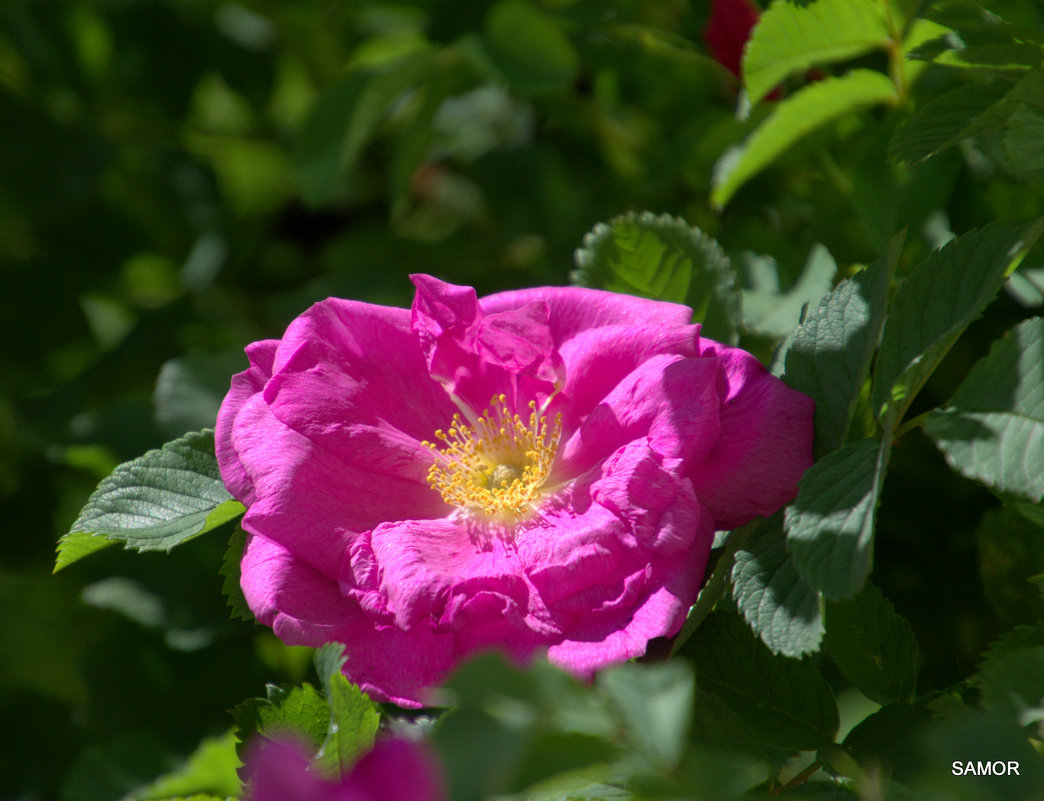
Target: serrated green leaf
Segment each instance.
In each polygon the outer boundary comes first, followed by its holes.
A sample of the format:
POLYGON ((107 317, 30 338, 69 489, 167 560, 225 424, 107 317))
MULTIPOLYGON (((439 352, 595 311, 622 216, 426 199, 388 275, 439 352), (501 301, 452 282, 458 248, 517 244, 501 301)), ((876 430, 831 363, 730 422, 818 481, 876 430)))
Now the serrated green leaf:
POLYGON ((1007 506, 999 510, 988 510, 982 519, 976 533, 979 556, 979 573, 984 593, 991 606, 1001 619, 1010 624, 1034 622, 1044 617, 1044 600, 1040 595, 1040 588, 1033 583, 1034 577, 1044 573, 1044 529, 1011 507, 1007 506))
POLYGON ((241 563, 247 535, 241 527, 237 525, 229 541, 228 547, 225 552, 219 574, 223 576, 222 591, 230 608, 230 614, 233 619, 251 620, 255 619, 241 588, 241 563))
POLYGON ((1044 114, 1026 105, 1020 105, 1009 119, 1009 128, 1004 140, 1005 151, 1011 167, 1020 177, 1035 181, 1044 180, 1044 124, 1044 114))
POLYGON ((350 71, 319 94, 315 99, 294 140, 293 159, 302 196, 309 204, 320 205, 330 200, 336 193, 339 183, 355 166, 365 147, 372 139, 396 100, 413 85, 424 77, 432 64, 433 52, 426 49, 418 49, 393 62, 370 68, 350 71))
POLYGON ((685 750, 692 713, 694 692, 693 674, 689 665, 680 660, 647 665, 625 664, 608 669, 598 676, 599 684, 621 716, 628 737, 633 747, 661 771, 668 772, 677 766, 685 750))
POLYGON ((760 335, 778 339, 788 336, 798 324, 803 310, 809 305, 816 303, 829 292, 836 272, 836 262, 824 246, 816 244, 812 248, 796 282, 786 293, 780 293, 758 289, 742 291, 743 326, 747 330, 760 335))
POLYGON ((320 749, 327 735, 330 721, 330 707, 323 695, 308 683, 298 686, 286 686, 266 685, 266 698, 249 699, 235 706, 232 711, 236 726, 235 734, 238 741, 237 750, 242 760, 246 744, 259 737, 278 742, 288 741, 301 744, 314 753, 320 749))
POLYGON ((96 542, 109 540, 122 542, 127 549, 146 550, 167 550, 217 527, 242 514, 244 507, 230 496, 221 479, 214 451, 213 430, 205 430, 188 434, 140 457, 120 465, 102 482, 91 496, 70 531, 59 541, 55 572, 104 546, 96 542))
POLYGON ((330 723, 325 740, 317 756, 318 765, 336 775, 340 775, 347 771, 361 755, 372 748, 380 720, 380 713, 374 702, 344 676, 341 670, 345 661, 343 643, 328 643, 315 652, 314 663, 321 682, 325 688, 330 710, 330 723))
POLYGON ((726 152, 715 165, 711 203, 718 208, 724 207, 740 187, 772 162, 778 155, 819 127, 852 111, 883 103, 896 106, 898 98, 894 84, 887 76, 872 70, 853 69, 841 77, 827 77, 803 88, 790 97, 778 103, 771 113, 743 144, 726 152))
POLYGON ((882 708, 859 723, 846 737, 843 744, 844 751, 854 758, 864 769, 880 769, 883 765, 888 775, 900 781, 924 768, 918 748, 921 734, 931 722, 932 715, 929 709, 921 704, 912 705, 894 704, 882 708))
POLYGON ((708 617, 683 649, 695 662, 697 673, 697 695, 694 713, 694 727, 698 740, 713 748, 720 747, 718 729, 724 718, 731 718, 731 727, 745 727, 758 743, 779 748, 807 750, 832 742, 838 726, 838 712, 830 687, 809 659, 798 660, 772 654, 737 615, 718 612, 708 617))
POLYGON ((1004 121, 1003 115, 996 113, 989 124, 985 115, 1005 98, 1011 87, 1011 83, 995 80, 989 82, 965 84, 935 98, 918 111, 910 120, 897 130, 889 146, 889 156, 891 160, 913 164, 923 161, 967 138, 981 134, 993 127, 1000 127, 1004 121))
POLYGON ((796 330, 786 354, 784 381, 790 386, 807 394, 815 400, 814 427, 815 431, 814 452, 818 458, 845 443, 854 410, 880 338, 887 306, 889 285, 902 249, 904 234, 892 238, 887 254, 870 267, 843 281, 813 310, 796 330))
POLYGON ((872 0, 819 0, 809 5, 775 2, 768 7, 753 30, 746 48, 742 66, 744 82, 751 103, 757 103, 787 76, 805 70, 814 65, 846 60, 875 49, 888 47, 891 37, 881 4, 872 0))
POLYGON ((571 275, 574 284, 685 304, 694 310, 694 321, 701 322, 706 336, 726 342, 735 342, 740 313, 740 301, 729 259, 716 241, 698 229, 675 217, 642 212, 628 214, 611 220, 609 224, 598 224, 584 238, 582 247, 575 252, 576 271, 571 275))
POLYGON ((824 639, 824 647, 843 675, 868 698, 882 705, 909 701, 915 692, 918 668, 918 649, 910 624, 896 612, 891 603, 874 584, 868 582, 854 599, 827 603, 825 609, 826 633, 824 639))
POLYGON ((808 469, 799 482, 799 495, 785 511, 784 521, 788 544, 799 572, 810 584, 830 599, 851 597, 860 589, 872 566, 875 512, 884 476, 891 435, 889 429, 881 440, 867 439, 851 443, 821 459, 808 469))
POLYGON ((1019 627, 991 644, 973 680, 983 691, 983 704, 986 708, 1018 713, 1041 706, 1044 702, 1044 626, 1019 627))
POLYGON ((579 68, 579 56, 552 16, 528 0, 501 0, 490 9, 486 18, 484 40, 491 59, 508 84, 519 91, 550 91, 563 89, 571 84, 579 68))
POLYGON ((932 411, 925 423, 925 431, 942 451, 950 465, 967 477, 977 480, 996 490, 1038 504, 1044 497, 1044 338, 1044 318, 1033 318, 1018 325, 993 345, 989 354, 975 365, 946 406, 932 411))
POLYGON ((740 612, 754 631, 773 653, 796 657, 817 651, 824 632, 818 593, 798 574, 791 555, 787 552, 781 516, 777 514, 758 527, 742 549, 737 551, 731 577, 733 598, 740 612))
POLYGON ((1044 227, 1043 218, 1028 225, 995 224, 967 233, 934 252, 910 272, 893 299, 885 325, 873 376, 872 401, 875 414, 882 420, 892 408, 898 421, 940 361, 960 335, 994 298, 1006 279, 1036 241, 1044 227))

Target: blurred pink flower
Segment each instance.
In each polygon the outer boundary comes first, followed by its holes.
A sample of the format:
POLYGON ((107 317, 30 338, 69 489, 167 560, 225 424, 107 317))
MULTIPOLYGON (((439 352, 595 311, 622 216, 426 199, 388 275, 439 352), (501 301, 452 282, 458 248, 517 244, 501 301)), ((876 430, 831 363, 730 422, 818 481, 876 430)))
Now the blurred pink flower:
POLYGON ((246 759, 247 801, 447 801, 445 782, 440 764, 425 747, 405 740, 395 739, 379 742, 353 766, 350 772, 339 781, 330 781, 309 770, 309 760, 295 747, 281 743, 270 743, 252 748, 246 759))
POLYGON ((760 13, 756 5, 750 0, 713 0, 711 13, 703 33, 705 40, 713 58, 736 75, 740 75, 743 51, 751 31, 759 19, 760 13))
POLYGON ((316 304, 290 324, 283 338, 248 345, 250 368, 234 377, 217 423, 217 456, 226 485, 248 508, 241 524, 249 534, 241 566, 243 591, 256 617, 289 644, 346 643, 345 673, 375 698, 415 707, 466 655, 494 647, 521 662, 545 647, 551 661, 580 676, 645 653, 648 640, 677 633, 701 585, 714 530, 729 529, 773 512, 796 494, 798 479, 811 462, 813 401, 771 376, 750 353, 701 338, 688 307, 581 288, 540 288, 494 294, 479 301, 474 290, 419 275, 412 311, 332 298, 316 304))

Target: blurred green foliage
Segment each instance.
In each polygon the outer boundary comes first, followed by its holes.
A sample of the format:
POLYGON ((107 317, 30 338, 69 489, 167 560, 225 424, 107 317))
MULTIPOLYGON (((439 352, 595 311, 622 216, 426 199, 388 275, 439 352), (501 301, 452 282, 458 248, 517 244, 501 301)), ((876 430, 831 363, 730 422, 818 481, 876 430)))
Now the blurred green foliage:
MULTIPOLYGON (((908 230, 899 276, 950 236, 995 221, 1025 220, 1044 213, 1041 187, 1038 108, 995 83, 946 130, 933 129, 933 155, 894 161, 897 129, 936 97, 1009 74, 973 48, 954 52, 945 39, 922 43, 921 57, 936 59, 895 103, 846 113, 803 135, 715 210, 710 201, 717 162, 772 115, 772 100, 736 115, 738 81, 704 54, 701 36, 710 3, 684 0, 452 0, 407 2, 130 0, 7 1, 0 8, 0 331, 6 348, 0 379, 0 706, 0 771, 5 799, 118 799, 175 766, 207 736, 220 737, 233 723, 227 711, 271 681, 301 682, 311 658, 249 623, 229 620, 218 571, 228 537, 202 538, 168 556, 136 556, 112 548, 52 578, 54 548, 95 486, 114 466, 212 420, 247 342, 277 335, 308 304, 332 294, 405 306, 410 272, 427 272, 486 291, 569 281, 574 251, 596 223, 643 208, 681 217, 716 239, 740 269, 745 307, 741 342, 769 361, 776 336, 752 316, 766 296, 791 291, 785 330, 839 278, 878 258, 898 230, 908 230), (999 126, 965 128, 1007 97, 999 126)), ((915 430, 893 451, 879 516, 874 581, 911 623, 920 651, 918 692, 941 692, 970 677, 985 646, 1013 623, 1039 621, 1039 599, 1009 577, 1041 561, 1039 506, 1013 518, 990 493, 949 471, 930 442, 915 430)), ((911 410, 916 414, 947 400, 989 343, 1044 302, 1039 258, 1030 257, 1017 284, 957 341, 911 410)), ((949 3, 934 3, 936 24, 954 28, 973 46, 1003 45, 1011 31, 958 16, 949 3)), ((1041 31, 1044 12, 1033 0, 997 0, 990 5, 1015 31, 1041 31)), ((823 67, 840 80, 850 67, 887 74, 889 53, 860 51, 851 63, 823 67)), ((674 742, 639 726, 647 759, 675 762, 674 742)), ((540 741, 518 769, 516 790, 542 778, 540 741)), ((604 688, 626 715, 638 707, 615 677, 604 688)), ((605 745, 573 732, 568 745, 601 760, 605 745)), ((716 775, 711 762, 683 766, 681 775, 716 775)), ((783 93, 800 91, 807 76, 795 73, 783 81, 783 93)), ((1015 726, 997 717, 998 737, 1019 738, 1015 726)), ((691 690, 666 676, 668 701, 691 690)), ((853 428, 872 428, 865 398, 853 428)), ((737 622, 717 616, 700 638, 737 622)), ((826 663, 826 675, 837 690, 847 681, 826 663)), ((889 4, 909 16, 918 3, 889 4)), ((815 738, 782 744, 814 748, 815 738)))

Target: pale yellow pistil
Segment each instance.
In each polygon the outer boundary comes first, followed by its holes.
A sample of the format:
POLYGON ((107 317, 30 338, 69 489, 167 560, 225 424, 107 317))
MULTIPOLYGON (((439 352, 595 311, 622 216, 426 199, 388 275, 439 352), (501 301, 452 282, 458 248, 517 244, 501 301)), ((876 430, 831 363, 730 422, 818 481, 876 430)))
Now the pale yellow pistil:
POLYGON ((531 401, 528 423, 508 409, 505 395, 498 395, 472 426, 466 424, 458 413, 454 415, 449 432, 437 430, 434 436, 446 444, 442 449, 432 442, 424 442, 437 455, 427 476, 430 486, 440 493, 445 502, 475 514, 508 520, 518 520, 530 514, 551 471, 561 434, 561 415, 557 415, 550 431, 546 418, 539 414, 536 403, 531 401))

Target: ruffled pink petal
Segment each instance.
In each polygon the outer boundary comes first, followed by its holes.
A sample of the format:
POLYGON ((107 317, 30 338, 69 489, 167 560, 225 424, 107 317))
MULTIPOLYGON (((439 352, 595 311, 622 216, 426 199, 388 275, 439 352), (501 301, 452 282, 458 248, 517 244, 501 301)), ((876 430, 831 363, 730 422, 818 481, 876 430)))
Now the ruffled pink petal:
MULTIPOLYGON (((372 750, 355 765, 344 783, 358 792, 359 801, 447 801, 446 781, 442 765, 427 748, 419 744, 400 739, 377 741, 372 750)), ((342 796, 338 801, 350 801, 349 796, 342 796)))
POLYGON ((262 390, 271 373, 278 340, 264 340, 247 345, 246 352, 250 366, 246 371, 233 376, 230 389, 219 410, 215 430, 216 454, 223 482, 233 497, 248 505, 254 501, 254 487, 233 445, 233 433, 236 427, 235 421, 240 410, 247 401, 262 390))
POLYGON ((758 516, 768 516, 796 496, 798 479, 812 463, 813 401, 769 374, 755 358, 744 351, 704 340, 707 355, 716 355, 721 366, 724 401, 721 410, 721 436, 716 446, 705 458, 694 462, 689 474, 701 503, 713 515, 718 529, 723 530, 742 525, 758 516))
POLYGON ((717 363, 713 359, 663 355, 649 358, 617 384, 560 449, 553 476, 576 476, 594 467, 621 446, 640 438, 648 438, 651 447, 665 457, 697 462, 714 447, 720 432, 718 417, 717 363))

